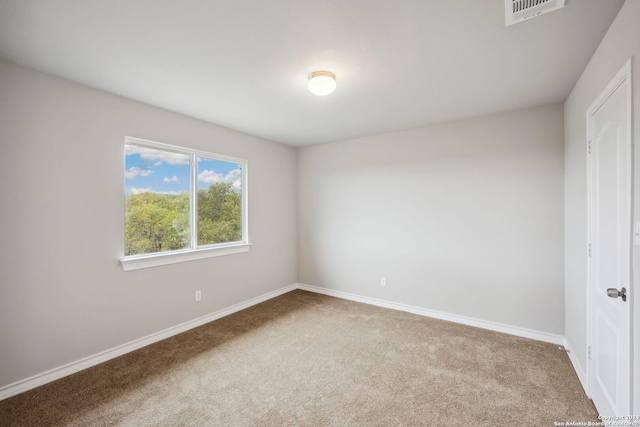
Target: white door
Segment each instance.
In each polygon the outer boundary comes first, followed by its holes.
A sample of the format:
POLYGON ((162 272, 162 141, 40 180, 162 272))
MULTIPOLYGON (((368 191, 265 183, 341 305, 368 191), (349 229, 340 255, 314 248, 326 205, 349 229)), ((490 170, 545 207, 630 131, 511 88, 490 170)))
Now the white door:
POLYGON ((631 218, 632 198, 632 152, 631 117, 632 96, 631 85, 631 62, 629 61, 618 74, 587 112, 589 147, 590 261, 589 265, 590 297, 590 336, 589 387, 591 397, 600 415, 626 415, 631 413, 631 256, 632 222, 631 218))

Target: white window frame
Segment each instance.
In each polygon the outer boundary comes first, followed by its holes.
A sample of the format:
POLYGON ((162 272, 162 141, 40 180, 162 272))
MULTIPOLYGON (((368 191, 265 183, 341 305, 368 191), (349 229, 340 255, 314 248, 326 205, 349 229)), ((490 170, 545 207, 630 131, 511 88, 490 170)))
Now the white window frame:
MULTIPOLYGON (((151 148, 174 151, 188 155, 190 160, 190 210, 189 214, 190 222, 190 247, 179 250, 127 256, 123 256, 120 261, 124 271, 134 270, 219 256, 248 252, 251 245, 248 235, 248 162, 244 159, 201 151, 132 137, 125 137, 125 145, 130 144, 151 148), (239 164, 241 168, 241 212, 242 240, 239 241, 197 246, 197 221, 198 217, 197 202, 197 157, 239 164)), ((122 248, 124 248, 124 232, 122 248)))

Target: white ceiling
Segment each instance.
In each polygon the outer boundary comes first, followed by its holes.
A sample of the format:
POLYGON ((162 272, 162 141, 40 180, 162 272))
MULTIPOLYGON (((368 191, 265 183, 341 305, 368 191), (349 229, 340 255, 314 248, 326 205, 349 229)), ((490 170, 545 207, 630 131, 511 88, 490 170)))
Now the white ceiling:
POLYGON ((564 102, 625 0, 567 0, 565 8, 506 28, 503 0, 19 0, 0 0, 0 58, 140 101, 296 147, 331 142, 482 115, 564 102), (337 75, 338 90, 327 97, 317 97, 306 91, 307 74, 324 68, 337 75))

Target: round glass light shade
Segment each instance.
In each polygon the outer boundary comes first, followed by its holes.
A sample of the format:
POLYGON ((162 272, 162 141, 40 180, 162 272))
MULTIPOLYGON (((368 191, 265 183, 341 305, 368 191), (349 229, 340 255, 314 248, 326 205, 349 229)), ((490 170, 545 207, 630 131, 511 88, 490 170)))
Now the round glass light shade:
POLYGON ((309 74, 308 88, 310 92, 316 95, 321 96, 327 95, 331 93, 335 90, 336 86, 336 78, 334 74, 330 72, 326 71, 317 71, 309 74))

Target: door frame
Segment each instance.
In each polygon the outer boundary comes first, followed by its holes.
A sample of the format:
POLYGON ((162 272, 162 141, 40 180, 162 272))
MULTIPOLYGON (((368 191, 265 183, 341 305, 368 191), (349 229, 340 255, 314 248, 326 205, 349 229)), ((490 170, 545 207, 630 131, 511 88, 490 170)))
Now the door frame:
POLYGON ((587 175, 587 251, 586 255, 587 261, 587 314, 586 383, 586 393, 588 397, 592 398, 592 370, 591 349, 594 343, 593 312, 593 275, 594 263, 591 254, 593 211, 593 199, 592 195, 593 187, 592 176, 594 159, 590 156, 592 136, 592 122, 591 118, 623 83, 628 82, 628 132, 631 144, 630 167, 631 192, 630 209, 629 213, 630 217, 629 230, 630 242, 629 249, 630 262, 629 281, 626 285, 630 312, 629 319, 629 353, 628 358, 630 366, 629 402, 631 412, 639 409, 633 407, 634 350, 633 322, 634 316, 634 288, 633 256, 634 234, 633 225, 635 221, 634 214, 634 182, 635 176, 634 167, 635 163, 634 158, 635 153, 634 144, 633 79, 633 58, 629 58, 623 66, 587 110, 586 115, 587 138, 586 143, 587 175))

